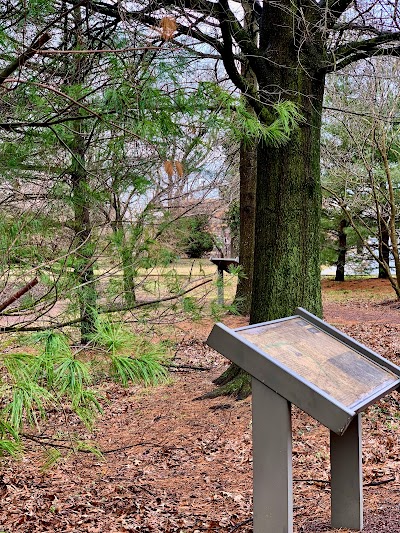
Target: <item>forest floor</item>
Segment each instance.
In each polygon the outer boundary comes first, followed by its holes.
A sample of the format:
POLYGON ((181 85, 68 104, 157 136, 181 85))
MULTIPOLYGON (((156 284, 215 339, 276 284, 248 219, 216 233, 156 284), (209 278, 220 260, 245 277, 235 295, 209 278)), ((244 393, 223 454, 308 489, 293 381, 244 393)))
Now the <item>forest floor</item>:
MULTIPOLYGON (((211 320, 179 325, 180 340, 173 363, 209 369, 174 372, 170 383, 154 388, 129 387, 125 389, 110 382, 101 383, 100 389, 109 402, 91 433, 87 433, 86 438, 93 439, 104 452, 104 458, 82 453, 64 458, 49 470, 43 470, 43 449, 27 440, 25 456, 18 461, 3 459, 0 465, 0 533, 45 532, 119 533, 129 531, 175 533, 247 533, 251 531, 252 493, 251 397, 241 402, 227 397, 210 400, 193 401, 200 395, 212 389, 212 380, 226 368, 227 361, 204 344, 212 325, 211 320)), ((363 452, 365 533, 400 533, 400 406, 398 393, 393 393, 368 409, 363 418, 363 452)), ((324 281, 324 311, 326 320, 394 362, 400 364, 400 312, 388 283, 380 280, 362 280, 339 283, 324 281)), ((294 532, 339 532, 330 528, 329 431, 294 407, 293 421, 294 532)), ((65 420, 51 415, 45 429, 47 436, 65 436, 65 420)), ((228 316, 224 322, 232 326, 245 325, 245 319, 228 316)), ((77 422, 70 417, 70 428, 78 427, 77 422)))

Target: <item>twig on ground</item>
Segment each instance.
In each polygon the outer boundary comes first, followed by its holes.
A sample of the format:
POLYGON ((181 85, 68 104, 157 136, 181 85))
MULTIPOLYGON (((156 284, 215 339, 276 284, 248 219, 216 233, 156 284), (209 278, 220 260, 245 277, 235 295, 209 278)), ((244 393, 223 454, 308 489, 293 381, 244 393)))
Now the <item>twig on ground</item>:
POLYGON ((188 370, 205 371, 209 371, 213 368, 212 367, 208 367, 196 366, 185 364, 179 365, 171 364, 172 363, 168 364, 162 365, 169 369, 184 370, 188 370))
MULTIPOLYGON (((373 486, 377 486, 381 485, 395 481, 396 477, 392 477, 387 479, 382 480, 372 481, 363 485, 365 487, 373 486)), ((318 483, 323 483, 328 484, 332 483, 329 481, 331 480, 308 479, 293 479, 294 482, 318 483)))
POLYGON ((377 486, 392 482, 393 480, 394 482, 396 478, 394 477, 393 477, 383 480, 372 481, 363 485, 365 487, 373 486, 377 486))
POLYGON ((232 533, 236 531, 242 527, 242 526, 247 525, 247 524, 252 522, 253 518, 250 518, 234 526, 229 532, 230 533, 232 533))
POLYGON ((330 480, 312 479, 293 479, 294 482, 299 482, 316 483, 323 483, 330 484, 330 480))
MULTIPOLYGON (((37 443, 43 446, 48 446, 56 448, 60 448, 69 450, 77 452, 88 453, 93 453, 92 450, 75 448, 61 443, 66 441, 66 439, 53 439, 52 437, 43 435, 32 435, 24 433, 21 436, 26 439, 37 443)), ((98 450, 102 455, 119 452, 136 447, 145 446, 157 447, 162 448, 168 448, 165 444, 162 444, 150 442, 141 442, 137 443, 120 447, 106 450, 98 450)), ((184 450, 184 448, 173 446, 169 448, 180 450, 184 450)))

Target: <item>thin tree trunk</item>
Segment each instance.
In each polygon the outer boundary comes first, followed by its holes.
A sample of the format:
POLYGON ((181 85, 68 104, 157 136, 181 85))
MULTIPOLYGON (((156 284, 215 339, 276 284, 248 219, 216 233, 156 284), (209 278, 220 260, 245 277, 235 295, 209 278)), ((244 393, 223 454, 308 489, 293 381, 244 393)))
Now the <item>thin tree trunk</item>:
MULTIPOLYGON (((241 275, 239 276, 235 300, 238 311, 243 315, 247 315, 250 313, 252 293, 253 275, 254 268, 255 236, 255 225, 257 170, 257 147, 256 143, 252 144, 242 141, 240 147, 240 164, 239 168, 240 178, 240 217, 239 260, 241 267, 241 275)), ((251 3, 243 2, 244 12, 245 10, 244 25, 245 28, 251 36, 253 41, 257 42, 258 27, 253 6, 251 3)), ((250 68, 248 62, 243 62, 242 74, 250 86, 257 90, 257 80, 250 68)), ((248 111, 253 112, 249 104, 247 106, 248 111)))
POLYGON ((72 193, 72 200, 74 212, 75 241, 77 249, 74 269, 77 286, 77 293, 79 304, 81 324, 81 342, 85 343, 90 340, 90 336, 95 330, 95 325, 97 302, 97 294, 94 282, 94 270, 93 266, 94 256, 93 252, 94 248, 92 240, 92 226, 90 218, 90 210, 89 185, 87 181, 87 175, 85 167, 84 142, 80 131, 75 132, 75 142, 70 148, 74 158, 72 165, 73 169, 71 173, 72 193))
POLYGON ((380 139, 376 139, 376 144, 381 155, 385 172, 388 187, 389 199, 390 215, 388 225, 389 234, 391 243, 391 249, 395 266, 395 276, 391 276, 389 264, 388 262, 386 271, 390 282, 396 294, 398 300, 400 300, 400 259, 399 244, 396 229, 396 224, 397 208, 391 171, 388 156, 388 151, 386 143, 386 139, 383 134, 380 139))
MULTIPOLYGON (((80 316, 81 343, 87 343, 94 332, 97 312, 97 293, 94 280, 94 256, 93 229, 90 216, 91 203, 90 188, 86 167, 86 157, 85 126, 83 120, 74 123, 73 139, 69 144, 70 153, 72 158, 70 174, 72 189, 72 202, 74 213, 75 242, 77 247, 74 268, 75 278, 77 285, 76 290, 79 304, 80 316)), ((88 67, 86 58, 76 56, 73 60, 72 73, 69 81, 70 85, 83 84, 88 67)), ((75 36, 77 45, 82 46, 81 26, 83 22, 79 6, 73 12, 75 27, 75 36)), ((77 114, 82 113, 82 109, 78 108, 74 110, 77 114)))
POLYGON ((120 201, 116 192, 113 195, 113 205, 115 212, 115 220, 112 226, 115 233, 119 235, 117 240, 118 244, 118 250, 121 260, 123 272, 123 297, 126 306, 133 307, 135 303, 136 299, 135 289, 136 271, 133 265, 133 250, 129 243, 123 223, 123 216, 121 212, 120 201))
POLYGON ((257 165, 257 146, 245 145, 242 141, 240 149, 240 239, 239 260, 241 267, 241 274, 239 277, 235 299, 236 305, 239 311, 243 315, 247 315, 250 313, 252 289, 254 264, 254 245, 255 223, 255 208, 257 165))

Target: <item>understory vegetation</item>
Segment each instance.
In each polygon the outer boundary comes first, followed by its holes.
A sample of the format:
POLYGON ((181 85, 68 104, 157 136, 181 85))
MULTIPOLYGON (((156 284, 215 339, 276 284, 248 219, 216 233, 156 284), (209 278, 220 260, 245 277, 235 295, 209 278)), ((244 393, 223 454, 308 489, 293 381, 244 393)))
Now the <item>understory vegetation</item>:
MULTIPOLYGON (((35 434, 40 436, 42 423, 50 412, 62 418, 68 412, 73 413, 85 427, 92 428, 96 415, 103 412, 104 400, 95 385, 109 376, 114 380, 124 386, 130 384, 155 385, 168 380, 168 346, 162 342, 158 343, 150 342, 134 334, 119 322, 97 318, 96 323, 96 331, 84 350, 79 346, 70 346, 70 340, 65 334, 52 330, 46 330, 11 341, 12 345, 22 343, 21 351, 14 351, 14 346, 5 350, 0 358, 2 379, 1 389, 2 395, 0 417, 0 446, 1 454, 17 455, 21 452, 23 439, 29 427, 35 434)), ((91 446, 96 453, 95 444, 81 441, 76 434, 71 440, 74 451, 82 449, 89 450, 91 446)))

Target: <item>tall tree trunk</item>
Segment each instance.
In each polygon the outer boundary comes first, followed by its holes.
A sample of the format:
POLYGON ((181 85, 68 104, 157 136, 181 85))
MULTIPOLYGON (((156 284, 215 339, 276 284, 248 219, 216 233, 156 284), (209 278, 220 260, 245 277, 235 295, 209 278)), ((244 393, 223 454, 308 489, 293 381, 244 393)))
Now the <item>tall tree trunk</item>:
POLYGON ((75 127, 79 130, 74 133, 75 140, 70 146, 73 157, 71 174, 72 192, 72 202, 74 211, 75 245, 78 249, 76 253, 74 271, 77 284, 77 294, 80 312, 81 342, 85 343, 90 340, 90 336, 95 330, 95 324, 97 300, 97 294, 94 281, 94 248, 92 236, 92 226, 90 218, 90 209, 91 205, 89 187, 85 165, 85 152, 84 139, 81 134, 81 126, 78 122, 75 127))
POLYGON ((265 65, 262 78, 258 80, 260 95, 269 95, 269 103, 285 100, 294 101, 305 119, 285 146, 271 147, 260 141, 258 149, 257 192, 255 245, 256 252, 264 261, 255 261, 253 284, 253 293, 250 320, 252 324, 292 315, 296 307, 301 306, 318 316, 322 315, 320 276, 320 252, 319 248, 321 205, 320 162, 320 135, 325 76, 317 70, 322 63, 323 55, 322 36, 319 42, 317 27, 309 41, 303 39, 302 16, 310 26, 314 15, 311 5, 303 8, 304 12, 298 12, 297 4, 288 2, 285 9, 280 3, 265 3, 260 26, 260 51, 270 60, 265 65))
POLYGON ((245 145, 242 141, 240 149, 240 242, 239 259, 241 267, 241 275, 239 277, 235 299, 238 310, 243 315, 247 315, 250 313, 254 265, 254 246, 255 224, 255 208, 257 165, 257 145, 245 145))
MULTIPOLYGON (((285 8, 279 3, 264 3, 260 29, 260 52, 269 59, 258 76, 259 93, 262 98, 268 94, 269 100, 264 102, 267 107, 282 100, 290 100, 296 103, 305 120, 293 134, 285 146, 271 146, 260 140, 257 149, 257 166, 255 236, 255 252, 261 260, 254 261, 250 323, 258 323, 292 315, 296 307, 301 306, 317 316, 322 316, 320 261, 320 225, 322 197, 320 179, 320 137, 325 75, 318 69, 323 62, 324 50, 315 30, 311 53, 307 42, 293 33, 293 20, 300 21, 303 14, 311 25, 314 16, 318 16, 313 7, 309 7, 309 14, 297 13, 296 4, 288 1, 285 8)), ((219 394, 234 394, 241 399, 251 392, 250 377, 232 364, 216 381, 220 388, 206 395, 213 398, 219 394)))
POLYGON ((341 219, 338 229, 338 255, 336 272, 335 281, 341 282, 344 281, 345 265, 346 260, 347 244, 347 237, 345 229, 348 225, 347 219, 341 219))
MULTIPOLYGON (((307 120, 292 137, 290 143, 282 148, 269 147, 262 143, 259 144, 255 245, 256 253, 266 260, 255 262, 251 314, 251 324, 292 315, 296 307, 300 306, 317 315, 322 316, 320 279, 319 238, 321 199, 321 190, 319 178, 319 139, 321 119, 323 87, 323 80, 313 80, 299 67, 297 71, 299 80, 292 80, 302 88, 299 98, 300 109, 307 120)), ((293 82, 284 79, 294 75, 289 69, 281 74, 284 80, 277 80, 277 86, 291 86, 293 82)))
MULTIPOLYGON (((257 145, 242 141, 240 147, 240 164, 239 168, 240 180, 240 231, 239 258, 242 275, 239 277, 235 299, 237 308, 242 315, 246 315, 250 314, 252 291, 254 263, 255 227, 256 188, 257 178, 257 145)), ((244 21, 244 27, 248 32, 254 42, 257 43, 258 25, 252 3, 243 2, 245 14, 244 21)), ((257 80, 247 61, 243 63, 242 72, 243 76, 251 87, 257 90, 257 80)), ((249 112, 253 112, 248 103, 247 108, 249 112)))

